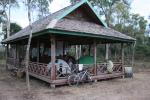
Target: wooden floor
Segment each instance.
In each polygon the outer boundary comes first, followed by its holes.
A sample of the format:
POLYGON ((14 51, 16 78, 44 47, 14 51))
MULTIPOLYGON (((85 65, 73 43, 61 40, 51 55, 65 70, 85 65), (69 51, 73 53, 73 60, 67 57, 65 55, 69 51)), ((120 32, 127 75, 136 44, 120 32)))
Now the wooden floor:
POLYGON ((100 80, 104 79, 115 78, 123 76, 123 73, 114 73, 110 74, 107 74, 94 76, 91 78, 94 80, 100 80))
MULTIPOLYGON (((51 81, 49 77, 45 77, 41 76, 31 73, 29 73, 31 77, 32 76, 36 78, 40 79, 53 85, 63 85, 68 84, 67 78, 63 79, 52 80, 51 81)), ((93 81, 94 81, 97 80, 95 81, 99 80, 108 79, 122 77, 123 75, 123 73, 113 73, 111 74, 105 74, 94 76, 92 76, 93 81)))

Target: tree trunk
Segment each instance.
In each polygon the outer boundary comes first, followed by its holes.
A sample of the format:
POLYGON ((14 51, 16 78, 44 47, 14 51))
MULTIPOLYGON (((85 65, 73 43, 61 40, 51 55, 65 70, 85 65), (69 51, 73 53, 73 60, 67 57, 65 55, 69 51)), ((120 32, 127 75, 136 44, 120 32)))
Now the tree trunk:
MULTIPOLYGON (((11 4, 10 0, 9 1, 8 13, 8 17, 5 10, 5 16, 7 20, 7 24, 6 27, 7 25, 6 37, 9 38, 10 32, 10 10, 11 4)), ((6 70, 8 70, 7 62, 8 58, 8 54, 9 44, 7 44, 6 47, 6 70)))
MULTIPOLYGON (((11 4, 10 0, 9 1, 8 13, 7 22, 7 38, 9 38, 10 34, 10 10, 11 4)), ((7 15, 7 14, 6 13, 6 15, 7 15)))
POLYGON ((29 64, 29 53, 30 47, 32 36, 32 29, 31 16, 31 12, 30 14, 31 10, 31 0, 27 0, 28 12, 28 18, 29 22, 30 32, 27 46, 26 53, 26 57, 25 55, 26 59, 25 57, 26 61, 25 59, 26 73, 26 81, 28 92, 30 92, 30 89, 29 76, 28 68, 29 64))

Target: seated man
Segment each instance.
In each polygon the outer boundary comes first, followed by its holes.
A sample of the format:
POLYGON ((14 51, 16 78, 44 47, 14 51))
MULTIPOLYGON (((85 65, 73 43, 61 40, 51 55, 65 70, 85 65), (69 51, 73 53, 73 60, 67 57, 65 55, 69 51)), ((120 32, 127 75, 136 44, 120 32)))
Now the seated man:
POLYGON ((108 60, 107 65, 107 69, 108 73, 112 73, 113 71, 113 62, 110 60, 108 60))

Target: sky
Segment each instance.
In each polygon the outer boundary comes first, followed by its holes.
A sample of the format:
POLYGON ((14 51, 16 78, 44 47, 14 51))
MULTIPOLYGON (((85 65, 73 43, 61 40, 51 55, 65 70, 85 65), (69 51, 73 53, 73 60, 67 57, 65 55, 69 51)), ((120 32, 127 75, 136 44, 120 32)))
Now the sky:
MULTIPOLYGON (((150 14, 150 0, 134 0, 131 5, 131 11, 132 13, 136 13, 140 14, 140 15, 145 17, 145 19, 148 19, 148 17, 150 14)), ((150 23, 150 20, 149 21, 150 23)))
MULTIPOLYGON (((15 22, 20 25, 24 28, 25 27, 29 24, 28 22, 27 9, 24 7, 22 2, 19 2, 20 7, 18 8, 13 8, 11 11, 11 21, 14 22, 15 22)), ((70 5, 70 0, 54 0, 50 5, 49 7, 49 11, 52 13, 57 11, 65 7, 70 5)), ((32 18, 32 21, 35 21, 35 18, 32 18)))
MULTIPOLYGON (((140 15, 145 17, 145 19, 148 19, 148 15, 150 15, 150 0, 136 0, 132 1, 131 7, 131 11, 132 13, 136 13, 140 14, 140 15)), ((28 25, 27 12, 26 8, 22 6, 23 4, 24 3, 20 2, 20 8, 13 8, 13 10, 11 12, 11 21, 14 22, 15 22, 22 26, 23 28, 27 26, 28 25)), ((56 11, 69 5, 70 5, 70 4, 69 0, 54 0, 50 5, 50 7, 49 8, 51 13, 55 12, 56 11)), ((35 21, 34 17, 32 20, 35 21)))

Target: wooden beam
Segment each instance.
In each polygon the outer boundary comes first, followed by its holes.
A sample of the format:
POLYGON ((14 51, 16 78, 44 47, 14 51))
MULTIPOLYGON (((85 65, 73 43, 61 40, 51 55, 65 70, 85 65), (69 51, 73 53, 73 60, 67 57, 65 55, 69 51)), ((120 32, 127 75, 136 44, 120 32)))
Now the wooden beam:
POLYGON ((49 83, 51 82, 50 78, 40 75, 34 74, 36 73, 29 72, 29 75, 42 80, 49 83))
POLYGON ((16 62, 17 56, 16 58, 17 50, 16 52, 17 45, 15 43, 14 48, 14 53, 13 51, 14 57, 14 67, 16 67, 16 62))
POLYGON ((82 45, 79 45, 79 59, 82 55, 82 45))
MULTIPOLYGON (((94 76, 96 75, 92 76, 91 76, 93 80, 100 80, 114 78, 118 78, 122 76, 122 73, 111 73, 113 74, 108 74, 98 75, 94 76)), ((65 77, 65 79, 59 79, 51 81, 50 82, 51 84, 60 85, 68 84, 67 80, 68 81, 65 77)))
MULTIPOLYGON (((121 59, 122 65, 122 69, 123 75, 124 73, 124 45, 125 44, 121 43, 121 59)), ((124 79, 124 75, 123 76, 124 79)))
POLYGON ((56 68, 55 63, 56 57, 55 59, 56 53, 56 45, 55 36, 51 35, 51 80, 56 80, 56 68))
POLYGON ((93 76, 92 77, 93 80, 97 79, 98 80, 107 79, 120 77, 122 76, 122 73, 113 73, 111 74, 106 74, 93 76))
POLYGON ((88 53, 89 51, 89 57, 90 55, 91 49, 91 45, 89 43, 89 48, 88 53))
POLYGON ((123 65, 124 63, 124 45, 125 44, 121 43, 121 61, 123 65))
POLYGON ((107 44, 106 45, 106 50, 105 59, 108 60, 109 56, 109 46, 111 45, 107 44))
POLYGON ((63 55, 65 55, 65 42, 63 40, 63 55))
POLYGON ((8 70, 8 64, 7 66, 8 58, 8 50, 9 44, 6 44, 6 53, 5 51, 6 55, 6 63, 5 67, 6 65, 6 70, 8 70))
POLYGON ((40 47, 40 43, 38 38, 37 41, 37 62, 39 62, 39 61, 40 53, 39 55, 40 47))
POLYGON ((94 74, 97 75, 97 45, 95 40, 94 43, 94 74))
POLYGON ((134 65, 134 60, 135 52, 135 48, 136 42, 133 43, 132 52, 132 64, 131 62, 133 68, 134 65))
POLYGON ((78 60, 79 59, 78 54, 78 45, 75 46, 76 54, 76 60, 78 60))

